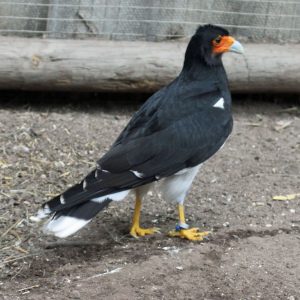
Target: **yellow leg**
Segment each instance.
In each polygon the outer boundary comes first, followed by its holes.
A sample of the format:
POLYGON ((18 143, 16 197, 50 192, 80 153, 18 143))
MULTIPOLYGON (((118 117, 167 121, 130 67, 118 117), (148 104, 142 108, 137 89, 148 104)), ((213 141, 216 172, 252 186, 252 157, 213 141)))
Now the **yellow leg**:
POLYGON ((185 224, 185 220, 186 222, 185 217, 184 206, 181 204, 179 204, 178 207, 179 218, 180 224, 185 224))
POLYGON ((152 234, 159 232, 159 229, 155 227, 146 229, 140 227, 140 214, 142 202, 142 200, 138 192, 136 192, 136 199, 134 213, 132 222, 132 226, 130 232, 131 235, 136 238, 139 236, 151 235, 152 234))
POLYGON ((189 240, 198 241, 202 241, 204 237, 208 235, 210 233, 208 232, 201 232, 200 233, 199 228, 192 228, 188 229, 188 225, 185 223, 185 219, 184 206, 181 204, 178 205, 179 219, 179 225, 177 225, 176 230, 171 231, 169 232, 169 236, 173 237, 177 237, 184 238, 189 240))

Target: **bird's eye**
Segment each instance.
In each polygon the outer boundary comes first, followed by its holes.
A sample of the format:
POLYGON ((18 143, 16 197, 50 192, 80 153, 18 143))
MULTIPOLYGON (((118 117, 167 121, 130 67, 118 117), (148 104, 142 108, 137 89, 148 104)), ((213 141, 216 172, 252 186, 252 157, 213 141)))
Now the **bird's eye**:
POLYGON ((219 36, 218 37, 214 39, 214 43, 216 44, 219 44, 221 42, 222 38, 223 37, 219 36))

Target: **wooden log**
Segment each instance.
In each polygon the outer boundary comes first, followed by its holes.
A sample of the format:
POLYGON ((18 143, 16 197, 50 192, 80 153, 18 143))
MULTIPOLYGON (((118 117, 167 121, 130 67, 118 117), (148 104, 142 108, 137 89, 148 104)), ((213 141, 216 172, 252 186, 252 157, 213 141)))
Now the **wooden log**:
MULTIPOLYGON (((0 89, 35 90, 68 91, 131 92, 152 92, 167 84, 177 76, 181 69, 187 41, 165 42, 158 43, 150 42, 133 42, 82 40, 51 40, 12 38, 2 38, 0 40, 0 89)), ((224 59, 232 91, 239 92, 300 92, 300 45, 250 44, 245 44, 245 56, 226 52, 224 59)))

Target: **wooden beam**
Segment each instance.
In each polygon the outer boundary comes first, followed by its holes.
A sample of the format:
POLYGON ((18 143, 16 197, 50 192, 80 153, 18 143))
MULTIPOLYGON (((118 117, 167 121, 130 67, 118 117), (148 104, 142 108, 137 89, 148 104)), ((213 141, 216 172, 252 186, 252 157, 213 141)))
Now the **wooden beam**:
MULTIPOLYGON (((165 85, 177 76, 181 69, 187 41, 159 42, 132 42, 85 40, 63 40, 11 38, 0 37, 0 89, 35 90, 68 91, 143 92, 152 92, 165 85)), ((232 91, 241 92, 300 92, 300 45, 245 44, 245 55, 241 55, 230 53, 224 55, 224 61, 227 71, 232 91)))

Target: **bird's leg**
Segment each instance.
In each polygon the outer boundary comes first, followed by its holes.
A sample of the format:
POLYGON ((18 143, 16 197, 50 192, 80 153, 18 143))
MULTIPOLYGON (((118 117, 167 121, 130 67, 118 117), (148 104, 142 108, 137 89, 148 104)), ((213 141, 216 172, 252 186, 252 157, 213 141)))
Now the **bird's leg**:
POLYGON ((155 227, 153 228, 146 228, 148 229, 142 228, 140 226, 140 213, 141 209, 142 201, 141 197, 138 191, 136 191, 136 199, 134 212, 133 216, 132 225, 130 232, 131 235, 136 238, 139 236, 142 236, 154 234, 154 233, 159 232, 159 229, 155 227))
POLYGON ((189 228, 188 224, 186 224, 185 219, 184 208, 183 204, 179 204, 178 206, 179 218, 179 224, 176 225, 176 229, 172 231, 169 232, 169 236, 173 237, 177 237, 184 238, 189 240, 198 241, 202 241, 204 237, 208 235, 210 233, 208 232, 201 232, 200 233, 199 228, 189 228))

